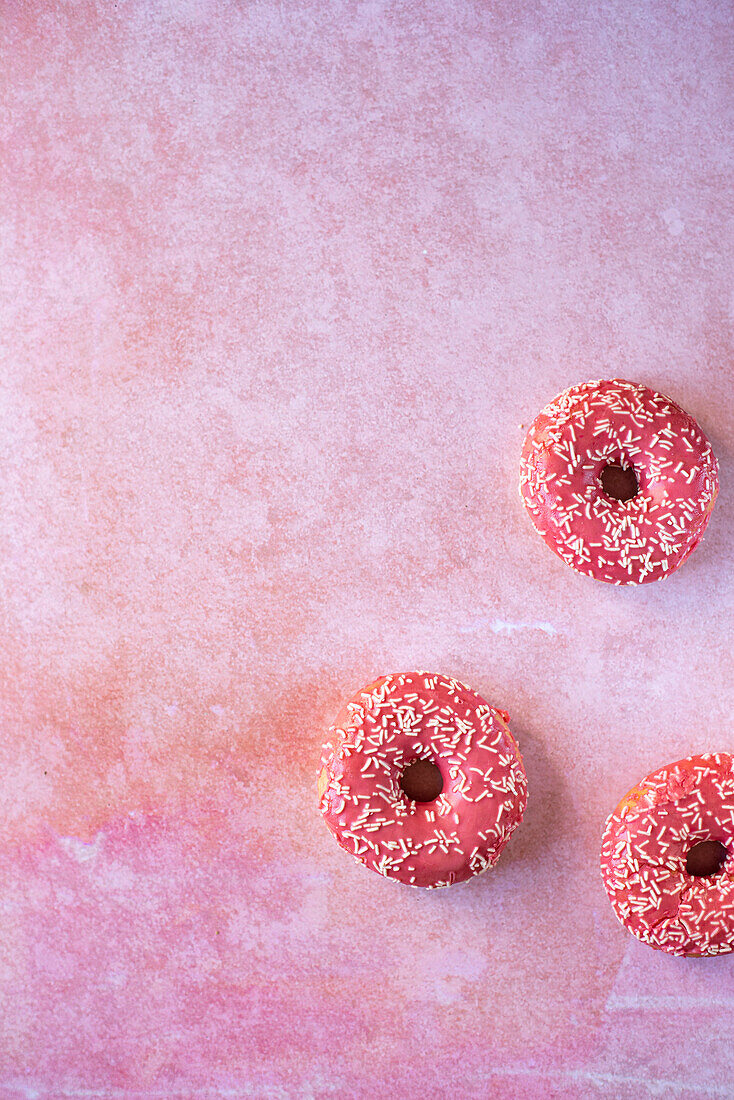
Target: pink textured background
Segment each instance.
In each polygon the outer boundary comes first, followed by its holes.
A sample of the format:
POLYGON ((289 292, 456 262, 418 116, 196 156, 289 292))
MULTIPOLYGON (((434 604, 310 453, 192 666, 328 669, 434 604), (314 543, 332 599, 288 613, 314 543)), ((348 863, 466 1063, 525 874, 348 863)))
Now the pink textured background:
POLYGON ((0 673, 0 1098, 360 1097, 732 1097, 734 958, 688 962, 654 955, 617 926, 597 875, 597 851, 604 815, 631 784, 654 766, 695 751, 732 747, 734 380, 732 8, 728 0, 572 2, 300 2, 0 0, 0 673), (323 731, 344 697, 378 674, 418 666, 452 673, 510 712, 530 772, 528 816, 493 874, 433 895, 400 888, 365 871, 339 851, 316 814, 314 783, 323 731), (637 591, 598 586, 563 567, 533 533, 516 493, 522 428, 557 391, 590 376, 622 374, 668 392, 699 419, 720 458, 723 489, 704 544, 672 580, 637 591))

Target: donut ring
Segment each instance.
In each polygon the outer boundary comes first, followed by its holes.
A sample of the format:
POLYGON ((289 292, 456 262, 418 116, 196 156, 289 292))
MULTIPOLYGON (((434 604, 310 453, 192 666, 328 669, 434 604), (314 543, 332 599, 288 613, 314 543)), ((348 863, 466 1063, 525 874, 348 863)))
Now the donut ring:
POLYGON ((340 846, 373 871, 411 886, 437 888, 461 882, 492 867, 524 814, 527 796, 527 781, 518 747, 509 729, 507 714, 490 706, 468 687, 449 677, 419 671, 381 677, 344 705, 329 733, 336 740, 325 746, 318 783, 319 809, 340 846), (425 770, 438 772, 439 790, 410 798, 403 784, 416 761, 430 761, 425 770))
POLYGON ((630 932, 653 947, 678 956, 706 956, 734 952, 734 758, 726 753, 697 755, 676 762, 649 775, 627 794, 606 821, 601 850, 601 868, 604 884, 617 917, 630 932))
POLYGON ((576 571, 605 582, 633 586, 669 576, 687 558, 702 537, 718 492, 718 464, 706 437, 694 419, 670 399, 650 389, 621 379, 587 382, 564 391, 536 417, 524 441, 521 460, 520 493, 533 525, 553 551, 576 571))

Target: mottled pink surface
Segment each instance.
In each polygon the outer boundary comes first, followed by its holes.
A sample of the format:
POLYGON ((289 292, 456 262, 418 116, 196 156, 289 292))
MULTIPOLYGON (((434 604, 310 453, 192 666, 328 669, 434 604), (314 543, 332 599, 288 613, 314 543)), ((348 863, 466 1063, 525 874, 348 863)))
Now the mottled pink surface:
POLYGON ((0 4, 0 556, 2 667, 0 946, 0 1097, 6 1098, 313 1097, 688 1098, 732 1096, 734 959, 676 960, 646 949, 616 924, 597 870, 603 818, 635 781, 665 761, 731 745, 734 696, 732 241, 732 9, 728 0, 634 3, 426 3, 4 0, 0 4), (364 870, 339 850, 316 812, 315 780, 323 733, 343 700, 376 675, 415 666, 449 672, 510 713, 530 778, 528 814, 493 872, 445 892, 409 891, 364 870), (722 490, 703 544, 670 581, 622 591, 573 574, 537 538, 516 489, 524 426, 565 386, 601 374, 628 376, 669 394, 698 419, 720 459, 722 490))

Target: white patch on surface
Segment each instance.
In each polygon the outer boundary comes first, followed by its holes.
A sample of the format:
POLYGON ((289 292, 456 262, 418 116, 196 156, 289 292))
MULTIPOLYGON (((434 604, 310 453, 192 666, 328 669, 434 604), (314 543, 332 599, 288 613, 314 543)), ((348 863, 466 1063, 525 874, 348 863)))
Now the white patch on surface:
POLYGON ((497 619, 491 619, 485 615, 469 621, 459 629, 464 633, 468 633, 487 628, 494 634, 510 634, 522 631, 536 631, 553 636, 557 635, 558 631, 554 625, 547 621, 534 621, 530 620, 508 621, 497 619))
POLYGON ((103 840, 103 835, 100 831, 91 842, 86 842, 74 837, 59 837, 59 844, 66 853, 72 858, 81 863, 87 862, 95 858, 101 847, 103 840))
POLYGON ((683 232, 684 224, 680 214, 676 207, 670 207, 660 215, 665 224, 668 231, 672 236, 678 236, 683 232))
POLYGON ((544 621, 520 621, 514 622, 495 619, 489 625, 493 633, 511 633, 524 630, 539 631, 549 635, 557 635, 557 630, 550 622, 544 621))
POLYGON ((1 1083, 0 1088, 4 1089, 8 1088, 8 1097, 18 1097, 24 1100, 40 1100, 41 1094, 36 1088, 17 1081, 9 1081, 1 1083))
POLYGON ((645 1078, 639 1075, 611 1073, 592 1069, 545 1069, 541 1067, 516 1067, 493 1071, 484 1079, 490 1081, 518 1078, 525 1078, 551 1082, 558 1088, 567 1082, 599 1090, 599 1097, 621 1096, 623 1089, 635 1089, 635 1095, 647 1094, 669 1100, 673 1096, 685 1096, 691 1092, 696 1097, 720 1097, 726 1100, 731 1096, 728 1083, 721 1086, 709 1085, 702 1087, 698 1084, 688 1083, 672 1078, 645 1078))

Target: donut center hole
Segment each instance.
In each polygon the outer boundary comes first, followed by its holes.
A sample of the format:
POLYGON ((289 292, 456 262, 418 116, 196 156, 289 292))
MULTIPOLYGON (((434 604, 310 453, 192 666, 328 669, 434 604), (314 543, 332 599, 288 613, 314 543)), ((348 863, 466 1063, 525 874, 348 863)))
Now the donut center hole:
POLYGON ((688 852, 686 862, 686 872, 693 877, 709 877, 719 872, 727 857, 727 848, 718 841, 708 840, 695 843, 688 852))
POLYGON ((400 781, 400 786, 410 801, 422 803, 434 801, 441 793, 443 789, 443 779, 440 769, 432 761, 424 759, 418 759, 407 765, 402 774, 400 781))
POLYGON ((636 473, 633 467, 623 467, 618 464, 609 463, 601 471, 600 479, 602 488, 606 495, 621 502, 625 502, 635 497, 639 491, 639 485, 636 473))

